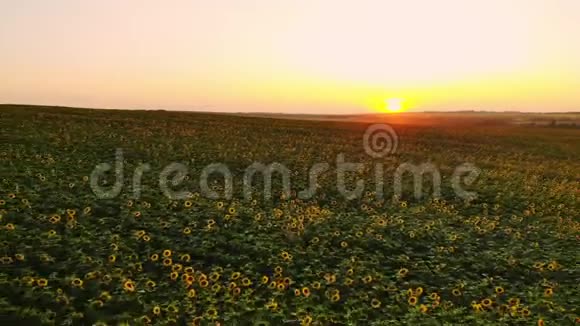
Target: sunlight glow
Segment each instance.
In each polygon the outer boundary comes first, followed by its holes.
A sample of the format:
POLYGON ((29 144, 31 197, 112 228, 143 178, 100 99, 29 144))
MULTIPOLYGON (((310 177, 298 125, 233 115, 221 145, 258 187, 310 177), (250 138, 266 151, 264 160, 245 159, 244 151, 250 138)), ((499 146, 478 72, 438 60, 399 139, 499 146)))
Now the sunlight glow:
POLYGON ((580 27, 580 1, 564 0, 394 1, 278 0, 228 1, 174 1, 170 7, 159 1, 115 0, 88 1, 54 0, 50 1, 4 1, 0 7, 0 103, 53 104, 84 107, 149 108, 235 112, 323 113, 344 114, 375 112, 474 110, 575 111, 580 107, 580 42, 575 41, 580 27))
POLYGON ((386 111, 392 113, 399 112, 403 110, 402 100, 398 98, 391 98, 386 100, 386 111))

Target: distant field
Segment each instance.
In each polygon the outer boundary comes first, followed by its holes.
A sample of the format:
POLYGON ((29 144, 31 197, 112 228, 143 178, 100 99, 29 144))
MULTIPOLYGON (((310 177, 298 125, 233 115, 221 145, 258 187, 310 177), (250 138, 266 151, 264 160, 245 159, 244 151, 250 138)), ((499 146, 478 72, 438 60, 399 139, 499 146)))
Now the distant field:
POLYGON ((541 318, 548 325, 574 325, 580 321, 580 254, 580 143, 579 114, 406 113, 398 115, 322 116, 106 110, 0 105, 0 315, 5 324, 108 325, 128 324, 277 325, 536 325, 541 318), (425 176, 422 198, 414 197, 412 176, 403 174, 401 196, 394 196, 398 168, 405 164, 428 164, 440 172, 440 198, 431 197, 438 181, 425 176), (389 123, 396 134, 396 150, 382 157, 371 157, 364 142, 365 131, 373 123, 389 123), (253 163, 278 163, 288 169, 289 193, 284 194, 282 172, 272 173, 272 198, 265 198, 264 177, 257 174, 249 189, 244 189, 244 175, 253 163), (343 176, 349 190, 362 180, 365 189, 353 199, 347 199, 337 180, 339 159, 362 164, 343 176), (480 171, 474 181, 460 186, 476 196, 460 197, 451 176, 466 162, 480 171), (217 172, 207 179, 208 190, 200 183, 205 167, 218 163, 231 172, 233 197, 226 199, 224 177, 217 172), (122 165, 123 175, 120 192, 102 200, 94 189, 114 188, 116 163, 122 165), (328 163, 328 168, 311 184, 310 173, 316 163, 328 163), (178 163, 188 168, 183 181, 167 170, 178 163), (94 173, 96 165, 108 162, 113 170, 101 175, 94 173), (299 194, 313 183, 315 191, 308 199, 299 194), (221 198, 208 199, 207 190, 215 191, 221 198), (173 198, 168 193, 185 192, 186 198, 173 198), (115 161, 120 149, 124 158, 115 161))
POLYGON ((466 112, 406 112, 394 114, 369 114, 347 115, 287 114, 249 113, 241 113, 236 115, 243 116, 303 120, 338 121, 346 121, 374 123, 381 121, 398 124, 425 125, 440 125, 467 124, 471 125, 492 124, 505 124, 538 125, 538 126, 549 125, 572 127, 580 127, 580 113, 571 112, 569 113, 529 113, 507 112, 496 113, 490 112, 466 112))

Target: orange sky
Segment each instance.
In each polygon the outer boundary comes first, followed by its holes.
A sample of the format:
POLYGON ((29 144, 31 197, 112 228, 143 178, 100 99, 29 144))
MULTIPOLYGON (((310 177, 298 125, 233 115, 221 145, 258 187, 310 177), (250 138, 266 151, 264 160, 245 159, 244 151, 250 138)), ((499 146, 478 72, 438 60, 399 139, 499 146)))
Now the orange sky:
POLYGON ((392 1, 388 0, 326 1, 305 0, 121 1, 108 0, 92 1, 57 0, 45 1, 20 0, 0 2, 0 103, 22 103, 115 108, 156 108, 190 110, 338 113, 366 112, 384 109, 389 99, 399 99, 406 110, 465 110, 579 111, 580 102, 580 0, 484 0, 392 1))

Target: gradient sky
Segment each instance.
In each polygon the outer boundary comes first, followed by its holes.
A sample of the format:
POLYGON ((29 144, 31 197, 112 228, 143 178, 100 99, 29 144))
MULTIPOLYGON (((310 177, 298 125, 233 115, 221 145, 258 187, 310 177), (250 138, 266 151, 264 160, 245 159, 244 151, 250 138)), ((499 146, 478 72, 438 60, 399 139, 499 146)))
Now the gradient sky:
POLYGON ((94 1, 58 0, 44 1, 0 1, 0 103, 48 104, 87 107, 178 109, 182 110, 335 113, 367 112, 384 108, 386 99, 402 99, 404 107, 414 110, 463 110, 580 111, 580 0, 459 0, 415 1, 364 0, 350 1, 279 0, 137 1, 104 0, 94 1))

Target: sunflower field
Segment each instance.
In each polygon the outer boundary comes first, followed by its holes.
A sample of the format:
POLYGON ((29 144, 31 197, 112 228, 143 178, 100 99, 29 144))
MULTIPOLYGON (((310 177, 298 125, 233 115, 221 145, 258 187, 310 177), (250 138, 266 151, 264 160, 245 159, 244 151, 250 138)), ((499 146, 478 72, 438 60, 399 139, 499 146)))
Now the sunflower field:
MULTIPOLYGON (((443 126, 393 125, 399 136, 398 151, 384 158, 369 158, 360 140, 368 124, 342 121, 307 121, 185 112, 97 110, 51 107, 0 106, 0 319, 4 325, 343 325, 580 325, 580 129, 571 128, 520 126, 466 119, 443 126), (441 197, 429 197, 430 185, 425 183, 426 196, 418 199, 413 196, 412 178, 405 179, 403 196, 393 196, 392 175, 401 162, 432 163, 442 172, 441 197), (366 181, 361 197, 347 200, 336 188, 336 174, 332 168, 318 177, 314 196, 302 200, 296 194, 308 187, 310 167, 319 162, 334 166, 340 153, 349 161, 363 163, 358 170, 346 175, 347 184, 352 188, 358 179, 366 181), (251 200, 242 196, 242 177, 247 166, 255 162, 284 164, 291 173, 291 195, 284 195, 276 173, 272 178, 273 197, 264 199, 264 181, 257 175, 251 200), (116 149, 123 149, 123 189, 115 198, 98 199, 91 187, 91 173, 100 163, 114 163, 116 149), (199 178, 202 169, 213 162, 227 165, 233 175, 233 197, 211 199, 201 193, 199 178), (188 175, 176 188, 188 191, 187 199, 169 199, 159 187, 159 177, 164 167, 175 161, 188 166, 188 175), (469 187, 478 197, 468 200, 457 198, 449 181, 456 166, 467 161, 482 171, 469 187), (383 164, 384 196, 377 195, 375 163, 383 164), (134 172, 145 163, 150 167, 142 172, 142 188, 134 190, 134 172)), ((217 175, 209 181, 213 190, 224 195, 224 178, 217 175)), ((101 184, 112 185, 117 177, 110 173, 101 184)))

